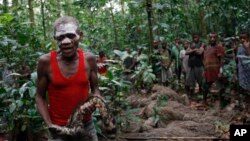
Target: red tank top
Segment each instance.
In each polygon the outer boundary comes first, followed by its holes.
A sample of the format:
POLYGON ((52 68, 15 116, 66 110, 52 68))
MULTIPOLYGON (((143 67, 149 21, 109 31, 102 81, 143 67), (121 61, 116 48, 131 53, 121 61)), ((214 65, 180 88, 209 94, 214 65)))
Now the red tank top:
MULTIPOLYGON (((98 67, 98 73, 102 75, 105 75, 107 72, 107 66, 100 66, 102 67, 98 67)), ((101 58, 99 57, 98 56, 97 63, 100 63, 105 64, 105 61, 108 59, 105 57, 101 58)))
MULTIPOLYGON (((51 82, 50 82, 48 87, 49 103, 49 111, 52 122, 54 124, 62 126, 65 126, 70 116, 75 109, 79 103, 87 99, 89 95, 89 82, 85 71, 84 54, 82 50, 78 49, 77 51, 79 56, 79 63, 77 72, 73 75, 68 78, 64 77, 59 68, 57 58, 57 52, 52 50, 51 55, 51 60, 52 78, 51 82)), ((91 119, 91 115, 87 115, 83 122, 87 122, 91 119)))

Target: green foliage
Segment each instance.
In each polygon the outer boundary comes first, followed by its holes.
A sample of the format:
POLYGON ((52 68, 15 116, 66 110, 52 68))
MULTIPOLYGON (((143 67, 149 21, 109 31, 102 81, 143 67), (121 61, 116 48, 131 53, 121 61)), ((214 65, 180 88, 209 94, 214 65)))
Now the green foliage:
POLYGON ((224 65, 223 68, 224 72, 223 70, 223 75, 227 80, 228 82, 233 83, 235 81, 236 69, 237 69, 235 60, 231 60, 228 64, 224 65))
POLYGON ((39 39, 35 36, 34 35, 38 33, 28 26, 30 24, 26 22, 22 23, 19 23, 18 19, 14 18, 14 16, 10 14, 2 14, 4 15, 0 15, 0 19, 2 19, 0 25, 2 29, 0 32, 0 51, 1 51, 0 55, 7 59, 7 64, 11 64, 15 66, 16 70, 17 69, 24 63, 27 65, 32 66, 33 68, 35 67, 38 56, 42 54, 40 46, 41 45, 39 39))
POLYGON ((159 121, 163 120, 167 120, 165 115, 162 115, 160 111, 160 107, 162 107, 166 106, 166 105, 168 101, 168 97, 164 95, 160 95, 162 96, 158 96, 157 99, 156 104, 153 108, 153 116, 154 124, 156 125, 159 121))
POLYGON ((153 85, 154 81, 156 78, 155 74, 153 72, 152 66, 150 65, 146 62, 140 62, 140 64, 136 69, 136 71, 135 71, 133 76, 131 77, 135 79, 135 85, 137 86, 141 86, 143 85, 147 87, 147 86, 150 87, 153 85))
POLYGON ((23 132, 28 126, 32 128, 34 132, 38 131, 44 128, 42 120, 40 116, 37 111, 35 104, 35 97, 36 89, 35 85, 36 75, 34 72, 32 75, 32 80, 28 81, 21 86, 20 88, 10 87, 0 87, 0 96, 2 100, 0 103, 1 110, 0 108, 1 119, 0 121, 8 124, 9 125, 5 128, 6 132, 12 130, 16 128, 20 128, 20 127, 16 127, 21 124, 21 129, 23 132))
POLYGON ((229 131, 229 129, 230 125, 226 123, 219 121, 217 121, 213 124, 215 124, 215 129, 218 134, 220 134, 220 136, 224 135, 225 133, 229 131))
MULTIPOLYGON (((14 72, 18 72, 22 65, 27 65, 33 70, 36 66, 37 58, 42 54, 43 50, 40 46, 41 46, 39 39, 40 38, 34 35, 38 35, 38 32, 30 27, 30 22, 22 22, 22 20, 13 15, 15 14, 6 13, 0 15, 0 29, 0 52, 1 60, 7 60, 3 62, 5 66, 11 66, 14 72)), ((6 132, 11 131, 15 129, 23 131, 30 127, 35 132, 43 129, 43 121, 38 113, 35 107, 35 92, 36 94, 35 78, 29 81, 19 82, 19 73, 14 73, 10 74, 16 79, 14 86, 5 86, 5 83, 1 87, 2 91, 0 93, 2 100, 0 104, 1 111, 1 122, 7 123, 7 126, 3 126, 6 132)), ((32 78, 33 78, 35 74, 32 74, 32 78)))
POLYGON ((250 25, 249 18, 249 12, 245 12, 250 10, 250 9, 246 6, 250 4, 249 1, 243 1, 245 0, 239 1, 226 0, 218 1, 206 0, 202 0, 200 4, 199 3, 200 8, 203 8, 206 15, 205 14, 205 19, 208 24, 208 29, 211 31, 217 31, 227 36, 231 36, 237 34, 242 29, 246 30, 249 29, 250 25))
POLYGON ((122 67, 121 68, 122 63, 120 62, 116 63, 118 64, 111 64, 109 65, 109 69, 106 75, 104 76, 99 75, 99 84, 101 92, 108 104, 111 109, 112 113, 116 116, 116 121, 117 125, 121 125, 122 124, 124 120, 122 116, 120 116, 124 110, 125 110, 129 111, 130 109, 129 105, 125 98, 128 93, 128 90, 130 86, 130 82, 124 80, 122 67))
POLYGON ((162 107, 166 106, 168 100, 168 96, 164 95, 160 95, 162 96, 158 96, 157 99, 157 104, 156 102, 157 106, 162 107))

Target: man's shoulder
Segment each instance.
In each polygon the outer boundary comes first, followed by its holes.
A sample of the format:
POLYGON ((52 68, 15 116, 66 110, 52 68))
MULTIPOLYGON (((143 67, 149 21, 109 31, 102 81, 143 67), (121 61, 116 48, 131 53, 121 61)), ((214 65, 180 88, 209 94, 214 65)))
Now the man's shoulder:
POLYGON ((218 43, 216 47, 224 48, 224 47, 220 42, 219 45, 218 43))
POLYGON ((86 59, 96 59, 96 56, 92 53, 88 52, 84 52, 84 57, 85 55, 86 59))
POLYGON ((86 56, 90 56, 90 57, 94 56, 94 57, 96 56, 92 53, 87 51, 84 51, 84 55, 86 56))
POLYGON ((38 61, 41 63, 46 63, 50 62, 51 55, 49 54, 51 53, 47 53, 45 54, 41 56, 40 56, 38 61))

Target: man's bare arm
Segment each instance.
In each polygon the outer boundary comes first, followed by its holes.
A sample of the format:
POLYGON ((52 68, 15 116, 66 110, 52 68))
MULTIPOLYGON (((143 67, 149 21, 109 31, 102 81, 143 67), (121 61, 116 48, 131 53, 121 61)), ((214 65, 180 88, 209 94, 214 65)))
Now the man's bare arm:
POLYGON ((194 52, 195 50, 188 47, 185 53, 187 55, 188 55, 194 52))
POLYGON ((49 114, 48 109, 48 105, 46 101, 46 93, 48 85, 48 66, 49 64, 46 56, 42 56, 39 60, 38 62, 37 71, 38 78, 37 81, 37 93, 35 98, 36 102, 36 105, 38 110, 45 122, 48 126, 51 126, 52 124, 49 114))
POLYGON ((250 56, 250 42, 249 41, 245 41, 243 44, 243 46, 246 50, 247 57, 248 56, 250 56))
POLYGON ((97 70, 98 70, 95 56, 91 54, 89 54, 88 57, 88 61, 90 69, 90 73, 89 76, 90 74, 89 78, 91 91, 92 91, 93 95, 98 96, 100 96, 100 91, 98 85, 98 79, 97 70))
POLYGON ((201 47, 197 49, 195 53, 199 55, 200 55, 204 52, 204 48, 202 47, 201 47))

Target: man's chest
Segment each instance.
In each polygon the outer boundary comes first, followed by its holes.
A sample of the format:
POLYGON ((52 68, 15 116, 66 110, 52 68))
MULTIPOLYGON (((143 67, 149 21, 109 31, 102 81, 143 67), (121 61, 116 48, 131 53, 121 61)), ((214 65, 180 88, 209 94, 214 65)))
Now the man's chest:
POLYGON ((90 67, 87 61, 85 60, 84 59, 84 63, 79 63, 79 60, 76 60, 75 62, 68 64, 62 61, 58 61, 53 67, 51 64, 48 70, 49 77, 48 75, 50 82, 54 77, 54 79, 58 77, 59 76, 60 76, 67 79, 79 75, 77 74, 84 75, 82 74, 86 75, 87 78, 89 78, 90 72, 90 67), (55 77, 56 75, 57 77, 55 77))

